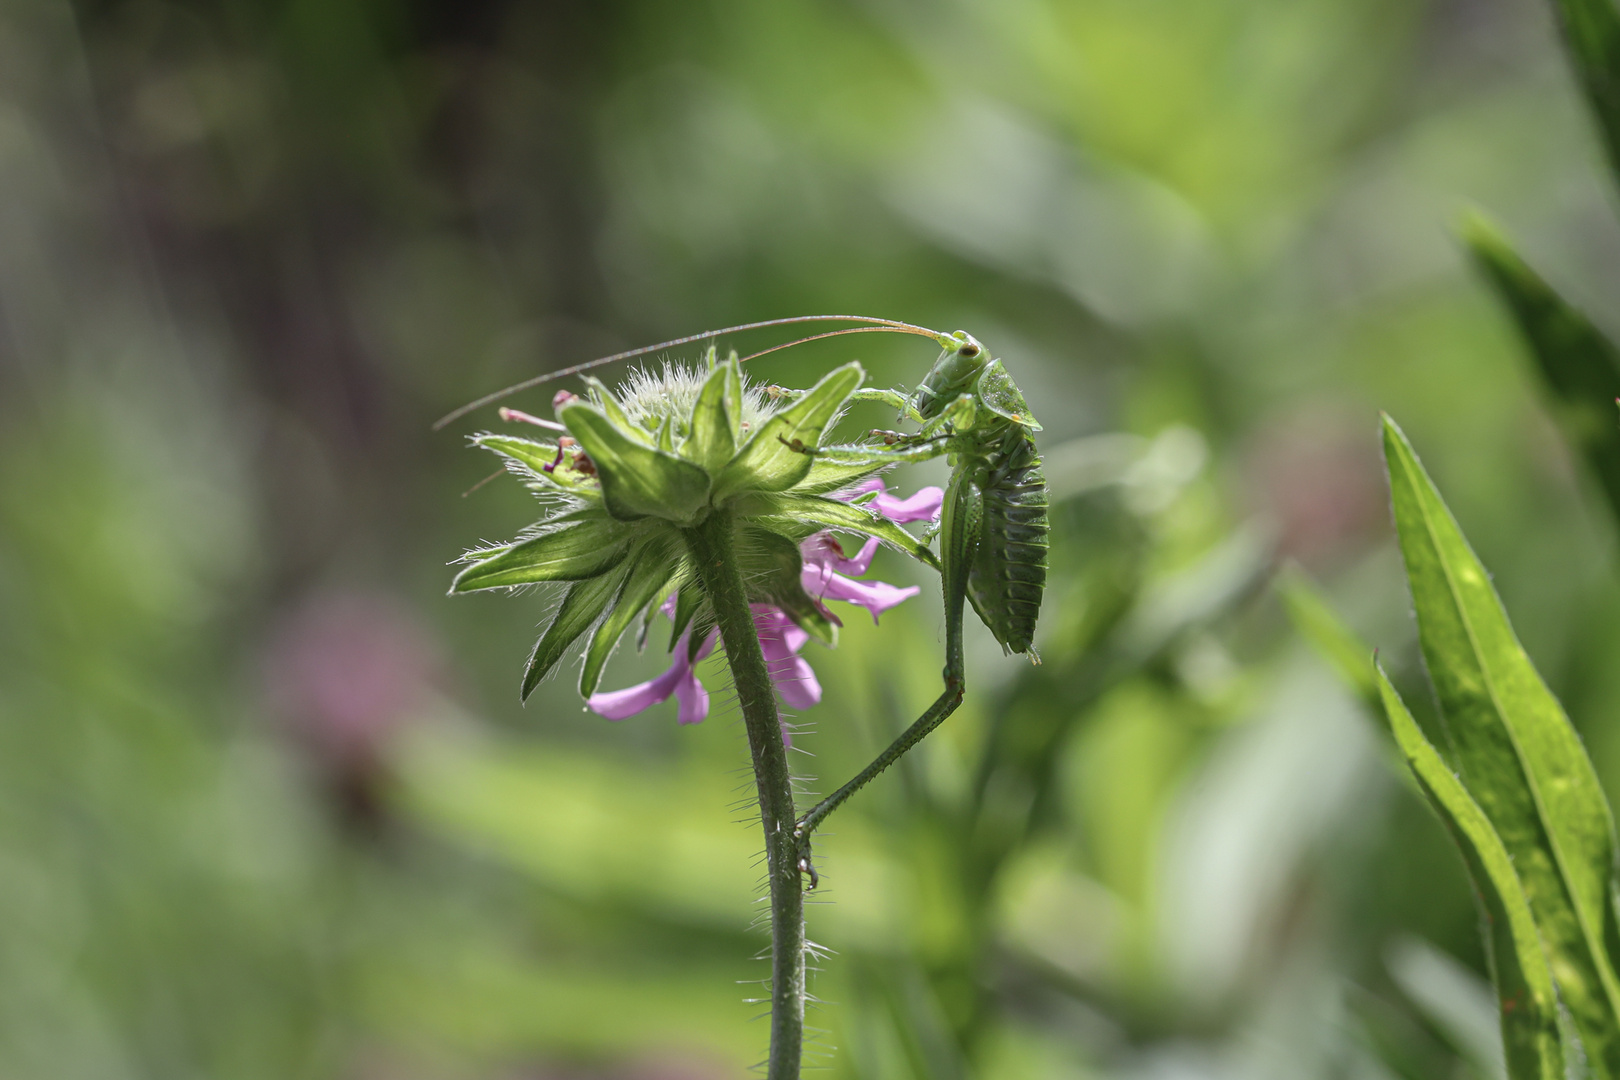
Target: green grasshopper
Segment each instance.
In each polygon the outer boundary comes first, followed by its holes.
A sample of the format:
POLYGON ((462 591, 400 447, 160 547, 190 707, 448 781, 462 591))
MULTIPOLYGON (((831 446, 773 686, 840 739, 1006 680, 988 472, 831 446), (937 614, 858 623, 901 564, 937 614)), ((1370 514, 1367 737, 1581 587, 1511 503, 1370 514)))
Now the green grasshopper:
POLYGON ((954 712, 964 698, 963 616, 968 601, 1006 652, 1026 653, 1038 664, 1032 642, 1045 584, 1049 526, 1047 490, 1032 432, 1041 429, 1001 362, 966 332, 945 333, 898 321, 858 316, 805 316, 744 324, 636 349, 548 373, 480 399, 444 417, 435 428, 512 393, 605 364, 730 333, 807 322, 855 322, 864 324, 815 334, 742 357, 744 361, 812 340, 852 333, 887 332, 929 337, 944 348, 923 382, 909 395, 897 390, 862 389, 851 398, 885 403, 918 425, 916 433, 874 432, 878 442, 795 450, 853 463, 918 462, 946 455, 953 469, 938 526, 946 624, 946 656, 943 693, 924 713, 860 773, 801 817, 795 827, 800 869, 815 881, 809 838, 830 813, 919 742, 954 712))

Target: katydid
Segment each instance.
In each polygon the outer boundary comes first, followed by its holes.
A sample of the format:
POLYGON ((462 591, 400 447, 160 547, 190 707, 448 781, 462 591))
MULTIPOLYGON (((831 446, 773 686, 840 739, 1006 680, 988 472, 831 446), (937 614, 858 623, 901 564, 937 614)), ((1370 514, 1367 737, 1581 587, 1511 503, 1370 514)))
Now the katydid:
POLYGON ((852 463, 919 462, 946 455, 953 468, 938 527, 946 624, 944 689, 938 699, 865 769, 801 817, 795 827, 801 871, 816 879, 810 860, 810 836, 829 814, 943 722, 962 703, 967 673, 963 657, 963 614, 968 601, 1005 651, 1025 654, 1040 662, 1031 644, 1045 586, 1048 541, 1047 490, 1032 432, 1041 429, 1002 363, 966 332, 944 333, 908 323, 870 317, 837 315, 784 318, 729 327, 616 354, 546 374, 487 396, 444 417, 435 428, 512 393, 604 364, 730 333, 806 322, 850 322, 862 324, 815 334, 742 357, 745 361, 808 341, 854 333, 902 333, 932 338, 944 349, 921 384, 909 395, 897 390, 862 389, 852 398, 888 404, 919 426, 915 433, 875 432, 879 442, 793 449, 852 463))

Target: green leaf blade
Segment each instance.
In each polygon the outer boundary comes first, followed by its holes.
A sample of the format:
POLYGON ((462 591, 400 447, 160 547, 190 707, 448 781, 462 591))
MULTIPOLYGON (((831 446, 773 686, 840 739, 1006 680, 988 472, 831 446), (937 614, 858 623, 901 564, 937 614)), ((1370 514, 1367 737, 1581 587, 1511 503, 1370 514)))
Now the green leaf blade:
POLYGON ((529 659, 521 690, 521 700, 526 701, 540 682, 563 658, 570 647, 602 614, 622 583, 624 571, 603 574, 573 584, 529 659))
POLYGON ((535 473, 544 475, 544 469, 557 460, 558 449, 555 443, 549 444, 514 436, 485 433, 472 437, 473 444, 520 463, 535 473))
POLYGON ((1607 945, 1614 937, 1614 825, 1595 772, 1572 726, 1519 643, 1490 580, 1399 428, 1385 417, 1384 442, 1397 530, 1418 618, 1420 642, 1464 782, 1508 850, 1544 938, 1561 993, 1592 1059, 1610 1076, 1620 1076, 1620 986, 1607 945))
POLYGON ((662 592, 673 576, 679 561, 671 556, 671 543, 666 537, 656 537, 641 546, 619 592, 593 636, 587 650, 581 674, 580 696, 588 698, 595 692, 605 665, 623 633, 640 613, 662 592))
POLYGON ((511 545, 488 557, 480 559, 459 573, 452 583, 451 592, 458 593, 554 581, 578 581, 606 572, 624 558, 626 547, 623 527, 614 521, 598 519, 572 523, 511 545))
POLYGON ((1600 482, 1616 520, 1620 522, 1620 421, 1615 404, 1620 395, 1620 349, 1577 308, 1568 302, 1519 257, 1505 237, 1478 214, 1465 224, 1463 234, 1475 261, 1513 317, 1551 394, 1554 416, 1569 442, 1580 452, 1600 482))
POLYGON ((784 518, 809 524, 819 529, 836 529, 876 538, 938 569, 938 560, 929 547, 897 524, 862 506, 824 497, 795 494, 762 496, 738 510, 743 516, 768 522, 772 518, 784 518))
POLYGON ((1565 1080, 1565 1034, 1560 1030, 1557 994, 1551 968, 1529 901, 1510 854, 1488 817, 1424 736, 1380 666, 1376 671, 1377 689, 1395 739, 1427 800, 1441 817, 1462 853, 1481 908, 1487 955, 1498 994, 1503 1042, 1509 1075, 1514 1080, 1565 1080))
POLYGON ((736 549, 751 601, 773 604, 785 613, 802 629, 823 643, 833 647, 837 641, 837 625, 818 602, 805 591, 802 581, 803 560, 798 543, 772 530, 763 529, 743 520, 739 525, 736 549))
POLYGON ((859 447, 841 448, 836 451, 817 455, 805 477, 794 488, 795 494, 823 495, 848 487, 876 475, 894 464, 893 456, 886 456, 880 451, 872 451, 869 456, 861 454, 859 447))
POLYGON ((736 432, 733 422, 730 395, 735 384, 738 399, 741 391, 734 363, 729 360, 712 369, 700 390, 693 409, 691 434, 682 448, 684 457, 713 474, 719 473, 736 453, 736 432))
POLYGON ((785 491, 804 479, 812 467, 814 455, 804 451, 817 449, 824 431, 836 416, 851 393, 860 386, 865 374, 859 363, 853 361, 828 374, 795 402, 768 418, 723 469, 716 479, 714 496, 716 502, 740 491, 752 490, 772 492, 785 491))
POLYGON ((1555 0, 1555 8, 1576 75, 1594 111, 1612 168, 1620 176, 1620 15, 1616 11, 1613 0, 1555 0))
POLYGON ((658 450, 623 433, 604 413, 589 405, 575 403, 561 410, 562 420, 589 455, 601 481, 604 504, 610 514, 625 521, 654 516, 689 525, 708 501, 709 474, 690 462, 658 450))

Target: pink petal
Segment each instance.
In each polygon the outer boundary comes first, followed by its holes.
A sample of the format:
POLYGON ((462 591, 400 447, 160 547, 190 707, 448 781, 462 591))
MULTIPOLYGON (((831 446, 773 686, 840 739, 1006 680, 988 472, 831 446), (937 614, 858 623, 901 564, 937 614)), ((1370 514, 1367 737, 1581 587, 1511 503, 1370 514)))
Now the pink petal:
MULTIPOLYGON (((675 647, 672 665, 657 678, 622 690, 594 694, 585 702, 590 710, 610 720, 622 720, 663 702, 674 694, 681 703, 680 719, 684 723, 696 723, 707 714, 707 694, 696 676, 688 659, 690 630, 684 632, 675 647)), ((700 661, 712 651, 715 637, 712 633, 695 658, 700 661)))
POLYGON ((683 725, 697 723, 706 718, 709 708, 709 696, 706 689, 693 673, 689 673, 689 677, 676 686, 675 693, 678 703, 678 723, 683 725))
MULTIPOLYGON (((818 599, 829 599, 850 602, 866 608, 873 616, 875 621, 882 612, 919 593, 921 587, 913 586, 903 588, 880 582, 858 582, 835 574, 827 573, 824 580, 817 582, 819 591, 811 593, 818 599)), ((809 592, 811 584, 806 573, 803 583, 809 592)))
POLYGON ((865 504, 891 520, 900 523, 932 519, 939 515, 942 506, 944 491, 935 485, 922 488, 908 498, 903 499, 887 494, 886 485, 881 477, 872 477, 834 496, 845 501, 851 501, 868 492, 879 492, 877 496, 865 504))
POLYGON ((820 702, 822 695, 822 688, 809 663, 803 657, 791 655, 782 661, 770 664, 769 669, 773 683, 784 704, 793 709, 804 710, 820 702))
POLYGON ((805 564, 856 576, 865 575, 879 546, 877 538, 869 538, 853 559, 845 557, 842 548, 829 530, 813 534, 801 543, 801 556, 805 564))
POLYGON ((586 700, 587 707, 592 711, 610 720, 622 720, 641 712, 668 699, 689 672, 673 667, 656 679, 621 690, 593 694, 586 700))
POLYGON ((792 621, 781 609, 767 605, 754 605, 755 622, 766 663, 773 682, 784 703, 790 708, 805 709, 819 702, 822 694, 820 685, 807 661, 796 654, 808 641, 809 635, 792 621))
POLYGON ((940 514, 944 493, 940 487, 930 486, 920 489, 908 498, 902 499, 883 493, 878 494, 869 505, 891 520, 898 523, 931 520, 940 514))

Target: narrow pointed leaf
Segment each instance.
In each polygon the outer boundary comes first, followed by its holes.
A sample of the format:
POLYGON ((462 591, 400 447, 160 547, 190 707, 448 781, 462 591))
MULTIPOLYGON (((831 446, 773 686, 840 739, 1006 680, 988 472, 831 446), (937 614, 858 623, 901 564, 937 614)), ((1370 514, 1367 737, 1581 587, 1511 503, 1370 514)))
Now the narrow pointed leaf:
POLYGON ((1556 0, 1554 5, 1577 77, 1594 111, 1613 171, 1620 175, 1620 15, 1616 11, 1613 0, 1556 0))
POLYGON ((703 597, 700 585, 694 579, 681 587, 677 594, 675 609, 673 615, 669 651, 673 651, 681 635, 688 627, 703 597))
POLYGON ((1608 943, 1615 940, 1614 884, 1615 837, 1609 807, 1576 732, 1519 643, 1489 578, 1399 428, 1385 417, 1384 440, 1396 524, 1419 625, 1419 639, 1463 781, 1509 851, 1546 945, 1563 1000, 1600 1075, 1620 1076, 1620 992, 1608 943))
POLYGON ((713 474, 720 471, 736 452, 736 438, 729 414, 727 395, 729 384, 737 379, 733 366, 729 363, 714 367, 701 388, 693 409, 691 435, 683 446, 683 456, 713 474))
POLYGON ((689 525, 708 499, 709 475, 696 465, 629 438, 599 410, 584 404, 572 404, 562 410, 563 421, 589 455, 601 480, 604 503, 609 513, 621 520, 634 520, 650 515, 689 525))
POLYGON ((555 443, 550 444, 508 435, 482 434, 473 437, 473 443, 524 465, 534 472, 543 475, 546 467, 557 461, 558 449, 555 443))
POLYGON ((801 628, 825 644, 836 645, 837 626, 824 609, 804 589, 802 582, 802 557, 798 544, 774 531, 743 524, 740 530, 740 540, 736 547, 741 571, 747 584, 751 602, 773 604, 781 609, 801 628))
POLYGON ((625 575, 622 569, 573 584, 546 630, 539 640, 529 660, 522 686, 521 697, 525 702, 537 685, 566 654, 575 641, 599 618, 620 587, 625 575))
POLYGON ((834 418, 850 393, 860 385, 864 375, 859 362, 851 362, 831 372, 795 402, 767 419, 718 475, 715 487, 716 501, 742 490, 784 491, 802 480, 812 467, 813 455, 804 451, 818 448, 824 429, 834 418))
POLYGON ((702 603, 695 611, 690 625, 691 633, 688 644, 688 660, 693 663, 697 663, 697 658, 709 636, 717 632, 717 623, 711 606, 702 603))
MULTIPOLYGON (((629 417, 615 395, 600 380, 586 375, 584 380, 592 394, 592 398, 603 414, 624 435, 650 445, 646 431, 629 417)), ((568 422, 559 415, 565 424, 568 422)))
POLYGON ((1502 1035, 1509 1076, 1516 1080, 1565 1080, 1564 1039, 1560 1029, 1557 994, 1549 961, 1530 904, 1509 852, 1487 816, 1423 734, 1380 667, 1376 672, 1376 686, 1396 741, 1426 798, 1442 819, 1462 853, 1480 906, 1488 961, 1499 998, 1502 1035))
POLYGON ((796 494, 824 495, 852 485, 877 474, 894 463, 891 459, 877 456, 866 458, 854 453, 847 454, 840 452, 836 455, 817 455, 804 479, 793 488, 796 494))
POLYGON ((673 575, 678 561, 671 557, 670 544, 661 538, 655 538, 640 549, 619 593, 594 634, 587 649, 580 682, 580 694, 587 698, 595 692, 603 669, 619 639, 640 612, 661 593, 673 575))
POLYGON ((731 350, 725 363, 726 379, 724 390, 724 400, 727 423, 732 435, 733 444, 739 444, 742 439, 742 411, 744 400, 744 390, 741 377, 740 364, 736 350, 731 350))
POLYGON ((606 571, 623 559, 625 554, 624 528, 615 521, 598 519, 568 525, 516 543, 488 558, 480 560, 459 573, 452 584, 451 592, 455 593, 544 582, 581 580, 606 571))
POLYGON ((876 538, 937 568, 939 563, 928 546, 895 523, 864 507, 833 499, 795 494, 763 496, 747 500, 739 509, 739 515, 767 521, 773 518, 785 518, 806 523, 816 527, 842 530, 876 538))
POLYGON ((1566 437, 1583 456, 1601 484, 1612 512, 1620 521, 1620 418, 1614 405, 1620 396, 1620 349, 1578 309, 1567 302, 1514 252, 1507 240, 1485 220, 1477 216, 1465 226, 1464 236, 1478 265, 1511 312, 1553 398, 1552 411, 1566 437))

